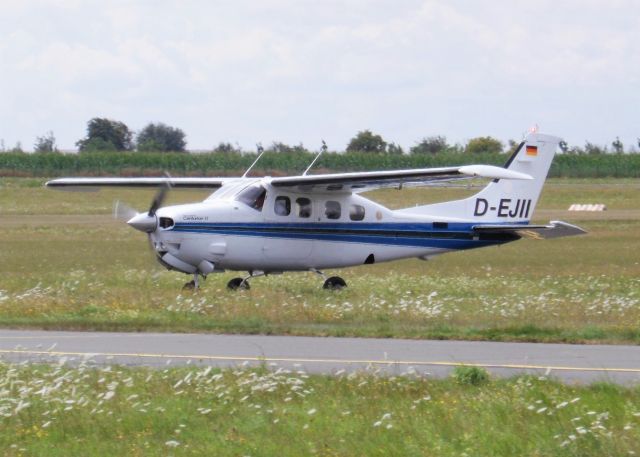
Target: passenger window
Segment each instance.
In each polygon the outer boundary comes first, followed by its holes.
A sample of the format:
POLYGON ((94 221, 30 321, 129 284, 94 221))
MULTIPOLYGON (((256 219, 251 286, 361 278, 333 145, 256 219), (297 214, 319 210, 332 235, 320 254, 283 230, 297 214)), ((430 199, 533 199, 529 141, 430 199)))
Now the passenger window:
POLYGON ((327 201, 325 204, 325 216, 329 219, 339 219, 341 215, 341 207, 339 202, 335 201, 327 201))
POLYGON ((364 219, 365 215, 365 209, 363 206, 354 204, 350 206, 350 219, 353 221, 361 221, 364 219))
POLYGON ((259 185, 253 185, 248 187, 242 191, 236 196, 236 200, 241 202, 258 211, 261 211, 263 207, 266 195, 266 190, 263 186, 258 184, 259 185))
POLYGON ((297 213, 299 218, 309 218, 312 213, 312 204, 310 199, 301 197, 296 199, 297 213))
POLYGON ((288 216, 291 211, 291 203, 289 198, 284 196, 278 196, 275 201, 275 205, 274 210, 276 215, 283 216, 288 216))

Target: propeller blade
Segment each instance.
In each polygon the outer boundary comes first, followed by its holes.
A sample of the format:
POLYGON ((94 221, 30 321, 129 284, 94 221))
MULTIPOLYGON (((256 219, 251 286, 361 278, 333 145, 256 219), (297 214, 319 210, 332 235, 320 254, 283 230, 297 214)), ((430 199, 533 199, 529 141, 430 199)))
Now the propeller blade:
POLYGON ((149 216, 155 216, 156 212, 160 208, 166 197, 167 193, 171 187, 171 178, 169 174, 165 172, 166 179, 163 185, 159 189, 153 199, 150 207, 148 213, 149 216))
POLYGON ((114 206, 113 214, 114 218, 124 222, 127 222, 139 213, 134 209, 126 204, 118 200, 119 201, 115 201, 114 206))

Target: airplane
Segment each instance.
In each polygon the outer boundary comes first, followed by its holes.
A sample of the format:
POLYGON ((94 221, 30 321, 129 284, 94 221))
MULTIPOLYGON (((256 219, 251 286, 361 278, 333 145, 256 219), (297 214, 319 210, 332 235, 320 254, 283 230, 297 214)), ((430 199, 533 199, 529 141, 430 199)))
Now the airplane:
POLYGON ((116 204, 116 214, 135 229, 147 233, 158 262, 168 269, 194 276, 184 288, 199 289, 199 279, 228 270, 249 272, 246 276, 232 278, 227 285, 229 290, 250 289, 249 280, 259 276, 294 271, 315 272, 325 280, 322 288, 336 290, 347 286, 343 277, 325 275, 324 270, 410 258, 429 259, 442 253, 504 244, 526 237, 539 239, 578 235, 587 232, 576 226, 557 220, 544 225, 529 224, 560 139, 556 137, 535 132, 527 135, 503 166, 475 165, 399 170, 307 175, 319 154, 302 175, 281 177, 246 177, 260 155, 242 177, 144 177, 60 178, 47 182, 46 187, 62 189, 113 187, 159 188, 148 211, 139 213, 120 203, 116 204), (486 178, 491 181, 475 195, 463 199, 392 210, 363 196, 364 192, 375 189, 438 185, 472 178, 486 178), (161 207, 170 188, 212 189, 213 193, 202 202, 161 207))

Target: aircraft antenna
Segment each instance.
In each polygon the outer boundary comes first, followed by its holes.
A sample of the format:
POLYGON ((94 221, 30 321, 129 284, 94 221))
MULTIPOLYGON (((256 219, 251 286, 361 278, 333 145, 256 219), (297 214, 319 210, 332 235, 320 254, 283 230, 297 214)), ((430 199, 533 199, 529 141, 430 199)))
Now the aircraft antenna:
POLYGON ((260 142, 257 145, 258 156, 256 159, 245 172, 242 176, 242 178, 245 178, 250 171, 254 166, 260 159, 264 153, 265 151, 260 142))
POLYGON ((306 176, 307 173, 312 167, 322 154, 324 152, 328 149, 325 141, 323 139, 322 141, 322 145, 321 149, 311 163, 306 169, 303 173, 302 176, 306 176))

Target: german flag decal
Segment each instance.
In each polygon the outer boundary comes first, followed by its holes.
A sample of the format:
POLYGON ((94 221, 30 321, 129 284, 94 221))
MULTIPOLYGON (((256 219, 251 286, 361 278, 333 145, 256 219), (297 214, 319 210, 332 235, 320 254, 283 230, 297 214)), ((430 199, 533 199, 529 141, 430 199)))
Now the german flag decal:
POLYGON ((529 145, 527 145, 526 148, 526 155, 529 156, 537 156, 538 150, 537 146, 529 145))

